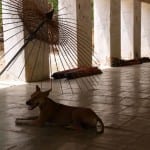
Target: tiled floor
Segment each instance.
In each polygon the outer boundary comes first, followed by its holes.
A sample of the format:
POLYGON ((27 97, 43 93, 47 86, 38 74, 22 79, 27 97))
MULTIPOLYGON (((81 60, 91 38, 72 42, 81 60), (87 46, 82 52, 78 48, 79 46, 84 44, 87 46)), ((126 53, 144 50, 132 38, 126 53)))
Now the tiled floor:
POLYGON ((31 115, 37 113, 38 110, 32 111, 27 110, 25 102, 34 90, 34 85, 32 84, 14 86, 0 90, 0 150, 149 150, 150 148, 150 63, 139 65, 137 65, 130 67, 115 68, 106 70, 104 72, 100 77, 97 84, 97 89, 92 91, 73 94, 66 94, 54 96, 55 101, 70 105, 90 107, 101 117, 105 125, 105 133, 101 135, 96 135, 94 131, 80 132, 82 131, 74 131, 62 128, 54 127, 49 127, 47 126, 43 128, 19 126, 15 126, 15 118, 31 115))

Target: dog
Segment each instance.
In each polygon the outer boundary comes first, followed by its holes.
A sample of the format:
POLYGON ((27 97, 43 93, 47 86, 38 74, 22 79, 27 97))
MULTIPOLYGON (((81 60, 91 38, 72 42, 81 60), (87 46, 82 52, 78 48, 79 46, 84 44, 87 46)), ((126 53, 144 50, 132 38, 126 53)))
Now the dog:
POLYGON ((32 94, 30 99, 26 102, 26 105, 28 105, 28 109, 31 110, 36 109, 34 108, 39 107, 40 112, 39 116, 30 117, 26 118, 17 118, 16 120, 16 124, 19 125, 25 125, 42 126, 48 122, 50 123, 54 123, 61 126, 71 126, 71 128, 79 130, 92 128, 96 129, 96 132, 99 133, 103 133, 104 131, 104 125, 102 121, 93 110, 89 108, 77 107, 69 106, 57 103, 52 100, 53 99, 48 98, 49 92, 50 94, 51 89, 47 91, 42 92, 40 88, 36 84, 36 91, 32 94))

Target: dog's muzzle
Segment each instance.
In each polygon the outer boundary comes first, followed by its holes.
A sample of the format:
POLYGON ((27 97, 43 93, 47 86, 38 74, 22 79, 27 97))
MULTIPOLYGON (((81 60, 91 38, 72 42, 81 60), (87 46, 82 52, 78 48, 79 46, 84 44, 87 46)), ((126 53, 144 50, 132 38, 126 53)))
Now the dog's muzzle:
POLYGON ((28 104, 28 109, 31 110, 32 110, 39 105, 37 104, 39 103, 35 103, 31 100, 28 100, 26 103, 27 106, 28 104))

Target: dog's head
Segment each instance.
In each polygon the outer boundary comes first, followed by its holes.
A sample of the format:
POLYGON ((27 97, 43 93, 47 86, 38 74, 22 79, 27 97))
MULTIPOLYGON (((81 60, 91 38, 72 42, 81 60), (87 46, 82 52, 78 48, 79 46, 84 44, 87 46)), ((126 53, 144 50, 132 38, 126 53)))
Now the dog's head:
POLYGON ((28 109, 31 110, 32 110, 38 106, 42 105, 44 102, 46 97, 47 98, 49 94, 49 93, 51 90, 51 89, 47 91, 42 92, 38 85, 36 85, 36 90, 32 95, 31 93, 31 97, 26 103, 27 106, 28 104, 28 109))

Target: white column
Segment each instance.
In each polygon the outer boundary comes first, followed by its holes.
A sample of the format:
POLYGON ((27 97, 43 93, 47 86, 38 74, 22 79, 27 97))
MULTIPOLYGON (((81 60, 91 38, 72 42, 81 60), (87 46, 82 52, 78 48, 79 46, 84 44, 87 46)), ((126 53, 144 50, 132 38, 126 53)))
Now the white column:
POLYGON ((91 0, 78 0, 76 1, 77 13, 77 24, 79 24, 81 26, 80 29, 77 29, 77 43, 78 51, 77 49, 78 59, 78 65, 81 66, 91 66, 92 64, 92 50, 93 52, 92 45, 92 13, 91 4, 91 0), (85 63, 84 60, 83 62, 84 56, 87 61, 85 63), (84 43, 83 44, 84 39, 86 39, 84 43), (87 54, 84 54, 85 53, 87 54))
POLYGON ((115 57, 116 58, 120 58, 120 0, 94 0, 94 40, 95 52, 102 66, 110 66, 110 62, 111 58, 115 57))
POLYGON ((111 50, 110 54, 111 58, 116 58, 120 59, 121 57, 121 25, 120 21, 121 15, 120 16, 121 12, 121 1, 119 0, 111 0, 110 15, 110 50, 111 50))
POLYGON ((140 51, 141 43, 141 7, 141 1, 139 0, 122 0, 121 3, 121 55, 123 59, 128 59, 139 58, 141 55, 141 49, 140 51))
POLYGON ((148 3, 142 3, 142 10, 141 23, 141 27, 142 25, 141 30, 141 56, 144 57, 150 57, 150 18, 149 20, 150 12, 150 4, 148 3))
MULTIPOLYGON (((91 9, 91 1, 89 0, 66 0, 64 1, 60 0, 58 1, 59 3, 60 15, 63 14, 67 14, 65 18, 71 18, 69 19, 64 19, 64 24, 65 22, 66 21, 73 22, 73 24, 68 23, 68 26, 71 30, 71 27, 74 33, 75 31, 76 33, 74 36, 74 40, 73 40, 76 45, 73 49, 76 51, 77 62, 78 66, 87 66, 92 65, 92 28, 91 9), (86 55, 83 53, 86 52, 86 55), (69 25, 70 25, 71 25, 70 28, 69 25), (76 26, 77 24, 78 26, 78 27, 76 26), (73 26, 73 29, 72 27, 71 26, 73 26), (84 60, 86 61, 83 61, 84 60)), ((69 39, 67 44, 69 45, 69 39)), ((72 50, 70 49, 70 51, 74 51, 72 50)), ((71 38, 70 40, 72 40, 71 38)))
POLYGON ((121 0, 121 55, 122 59, 133 59, 133 27, 134 23, 133 18, 134 12, 133 8, 134 2, 133 0, 121 0))
MULTIPOLYGON (((32 53, 30 53, 32 45, 31 41, 28 45, 27 45, 19 56, 16 60, 8 71, 9 76, 14 79, 18 78, 20 73, 21 73, 20 79, 26 81, 37 81, 41 80, 46 79, 49 77, 49 57, 48 53, 49 53, 48 45, 46 43, 37 40, 35 45, 32 51, 32 53), (22 68, 23 70, 22 74, 21 72, 22 68), (40 54, 40 55, 37 54, 41 53, 40 54), (38 45, 40 44, 41 46, 38 45)), ((24 25, 21 20, 22 19, 12 19, 15 18, 19 18, 19 14, 17 13, 18 9, 13 8, 9 7, 9 5, 14 3, 10 0, 5 0, 2 6, 3 10, 3 19, 4 41, 4 45, 5 53, 7 53, 10 49, 10 51, 5 57, 5 63, 7 64, 14 56, 17 52, 23 45, 26 42, 24 38, 25 38, 25 29, 24 25), (11 15, 12 13, 17 15, 11 15), (9 19, 4 19, 6 18, 11 18, 9 19), (10 31, 11 28, 15 28, 11 30, 10 31), (7 2, 9 3, 7 6, 7 2), (6 30, 10 30, 7 32, 6 30), (19 26, 16 28, 14 27, 19 26)), ((48 7, 47 6, 47 0, 36 0, 35 2, 40 9, 43 9, 43 12, 45 12, 44 8, 48 7)), ((15 5, 17 5, 16 3, 19 1, 16 1, 15 5)), ((21 8, 21 3, 19 3, 19 4, 21 8)), ((32 0, 27 0, 30 1, 32 0)), ((33 21, 34 23, 34 18, 33 21)), ((48 33, 43 33, 46 34, 48 33)))
POLYGON ((110 0, 94 0, 94 48, 95 56, 100 60, 101 66, 106 66, 110 65, 110 0))
POLYGON ((134 59, 142 57, 141 56, 141 0, 134 0, 134 41, 133 39, 134 45, 134 59))

